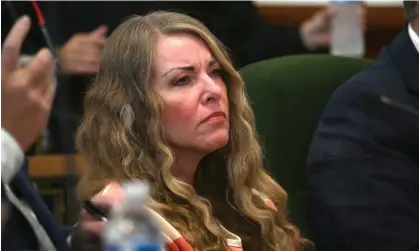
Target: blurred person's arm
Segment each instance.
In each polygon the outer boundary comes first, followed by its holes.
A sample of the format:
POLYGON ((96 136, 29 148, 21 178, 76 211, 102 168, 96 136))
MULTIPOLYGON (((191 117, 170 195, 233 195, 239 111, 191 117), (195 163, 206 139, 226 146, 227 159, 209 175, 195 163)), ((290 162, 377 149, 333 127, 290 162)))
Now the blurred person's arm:
POLYGON ((4 41, 1 56, 2 61, 1 90, 2 147, 2 156, 1 165, 2 181, 8 183, 20 169, 24 156, 23 151, 27 150, 40 134, 42 130, 46 127, 54 95, 55 89, 54 67, 51 55, 47 49, 40 50, 26 66, 19 65, 19 61, 22 44, 30 28, 30 19, 26 16, 18 20, 9 33, 4 41))

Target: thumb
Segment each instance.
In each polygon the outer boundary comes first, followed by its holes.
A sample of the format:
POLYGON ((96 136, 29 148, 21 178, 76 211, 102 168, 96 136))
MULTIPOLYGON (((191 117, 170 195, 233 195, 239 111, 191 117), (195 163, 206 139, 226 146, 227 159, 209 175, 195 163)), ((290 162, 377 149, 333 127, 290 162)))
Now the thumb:
POLYGON ((100 26, 94 30, 89 33, 90 36, 98 38, 105 38, 106 36, 108 31, 108 27, 106 25, 102 25, 100 26))
POLYGON ((312 29, 315 30, 323 29, 330 26, 330 23, 333 17, 336 15, 337 11, 333 6, 329 6, 317 12, 314 15, 311 19, 312 22, 311 23, 312 29))
POLYGON ((324 20, 329 20, 336 16, 338 12, 338 11, 335 7, 330 5, 330 6, 327 7, 321 11, 319 12, 323 15, 321 15, 324 20))

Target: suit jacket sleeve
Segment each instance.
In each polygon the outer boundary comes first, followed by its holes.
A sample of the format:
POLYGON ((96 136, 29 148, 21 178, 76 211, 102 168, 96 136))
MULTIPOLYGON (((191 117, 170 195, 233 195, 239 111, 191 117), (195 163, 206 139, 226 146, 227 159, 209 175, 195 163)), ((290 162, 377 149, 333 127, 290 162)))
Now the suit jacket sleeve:
POLYGON ((1 178, 4 183, 9 184, 13 178, 20 170, 24 160, 24 155, 22 150, 19 145, 13 137, 13 136, 9 134, 6 130, 2 128, 1 131, 1 144, 2 148, 1 155, 1 178))
POLYGON ((397 142, 400 134, 394 128, 399 121, 390 122, 393 118, 377 116, 368 113, 368 109, 357 100, 360 92, 343 88, 331 100, 320 123, 310 150, 308 162, 308 171, 310 206, 310 212, 319 250, 330 251, 342 250, 353 251, 368 251, 372 250, 389 251, 398 251, 419 250, 419 168, 409 155, 409 151, 402 150, 408 146, 407 142, 397 142))

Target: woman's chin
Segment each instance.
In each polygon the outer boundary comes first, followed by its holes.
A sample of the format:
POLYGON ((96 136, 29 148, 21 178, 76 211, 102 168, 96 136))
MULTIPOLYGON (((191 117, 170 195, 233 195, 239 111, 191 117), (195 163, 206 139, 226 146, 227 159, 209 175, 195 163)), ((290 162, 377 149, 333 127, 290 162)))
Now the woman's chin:
POLYGON ((204 150, 205 152, 210 153, 222 148, 227 145, 227 144, 229 140, 228 132, 226 133, 217 133, 217 135, 214 135, 210 138, 202 142, 200 148, 204 150))

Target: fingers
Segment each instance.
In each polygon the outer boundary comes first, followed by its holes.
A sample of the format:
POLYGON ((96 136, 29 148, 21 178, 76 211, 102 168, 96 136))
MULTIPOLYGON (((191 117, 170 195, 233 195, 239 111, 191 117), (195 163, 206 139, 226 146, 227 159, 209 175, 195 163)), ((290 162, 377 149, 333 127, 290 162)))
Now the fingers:
POLYGON ((44 105, 45 109, 48 109, 48 111, 52 108, 52 104, 55 96, 56 90, 56 80, 54 74, 52 73, 50 77, 48 74, 46 81, 50 81, 51 84, 46 84, 47 88, 45 90, 42 94, 43 95, 44 105))
POLYGON ((123 201, 125 196, 125 192, 123 188, 120 183, 116 182, 112 182, 103 189, 97 196, 107 197, 114 201, 114 203, 119 203, 123 201))
POLYGON ((8 34, 4 42, 2 50, 2 69, 11 71, 17 67, 20 53, 23 42, 30 28, 30 19, 28 16, 24 16, 19 18, 8 34))
POLYGON ((87 63, 82 63, 84 64, 77 65, 67 69, 67 72, 69 72, 72 74, 95 74, 99 71, 99 67, 97 64, 87 63))
POLYGON ((101 26, 100 26, 88 34, 88 37, 90 41, 98 45, 99 45, 103 46, 106 40, 106 35, 107 37, 108 30, 107 26, 103 25, 101 26))
POLYGON ((66 59, 66 61, 62 63, 62 65, 66 72, 74 74, 83 74, 87 73, 88 74, 93 73, 97 73, 99 69, 99 59, 91 58, 82 58, 70 56, 66 59))
POLYGON ((114 208, 114 206, 121 204, 124 199, 124 191, 122 187, 119 184, 115 183, 116 184, 112 183, 111 184, 104 188, 102 191, 92 198, 92 203, 93 203, 104 208, 114 208))
POLYGON ((84 209, 82 209, 80 216, 80 222, 84 222, 99 221, 99 220, 100 219, 96 218, 89 213, 84 209))
POLYGON ((117 200, 115 200, 115 198, 107 196, 103 196, 99 194, 92 198, 92 203, 94 203, 96 205, 106 209, 109 209, 114 207, 114 205, 119 204, 117 200))
POLYGON ((98 220, 88 213, 83 209, 81 213, 80 219, 79 223, 82 230, 87 232, 87 233, 95 235, 99 233, 100 233, 104 226, 105 222, 98 220))
POLYGON ((27 68, 32 74, 37 75, 38 75, 45 72, 51 72, 53 69, 53 59, 49 49, 45 48, 44 48, 39 51, 38 52, 32 60, 27 66, 27 68))
POLYGON ((108 30, 107 26, 106 25, 102 25, 100 26, 94 30, 89 33, 89 36, 93 37, 106 38, 106 37, 108 30))
POLYGON ((328 8, 325 11, 325 16, 329 19, 334 18, 332 17, 336 16, 337 12, 337 9, 332 6, 328 8))
MULTIPOLYGON (((124 197, 123 192, 123 188, 117 183, 112 183, 102 190, 102 191, 92 198, 92 203, 100 207, 105 208, 113 208, 115 205, 120 204, 124 197)), ((101 233, 106 223, 107 222, 100 221, 93 218, 95 217, 91 215, 84 210, 82 210, 80 220, 80 226, 83 231, 94 236, 99 236, 101 233)))
POLYGON ((87 233, 95 236, 99 236, 101 233, 106 223, 106 222, 95 220, 97 221, 84 221, 80 223, 80 225, 81 229, 87 233))
POLYGON ((96 63, 100 63, 101 51, 97 46, 87 45, 83 47, 81 47, 77 50, 75 50, 73 54, 69 55, 68 55, 70 60, 74 60, 82 62, 82 61, 96 63))
POLYGON ((103 26, 90 33, 86 34, 81 33, 73 36, 60 51, 60 58, 62 67, 64 72, 72 74, 93 74, 98 72, 99 68, 100 59, 102 51, 103 46, 106 40, 105 34, 107 29, 105 26, 103 26))
POLYGON ((40 50, 29 64, 23 69, 29 77, 29 83, 28 83, 39 98, 43 110, 48 113, 51 109, 52 104, 55 94, 56 85, 55 80, 54 68, 53 59, 51 54, 49 50, 44 48, 40 50))
POLYGON ((367 12, 366 10, 365 3, 362 2, 362 5, 358 9, 357 13, 359 22, 363 30, 364 31, 365 31, 367 27, 366 22, 366 16, 367 12))
POLYGON ((52 85, 51 81, 39 81, 46 77, 53 77, 54 75, 54 70, 53 59, 51 54, 49 50, 44 48, 40 50, 30 63, 27 65, 26 69, 31 77, 33 84, 38 84, 43 86, 40 87, 44 90, 45 90, 50 86, 48 85, 52 85))
POLYGON ((81 213, 80 220, 80 228, 85 232, 88 234, 95 236, 99 236, 101 233, 106 223, 107 222, 101 221, 96 219, 88 213, 83 209, 81 213))
POLYGON ((321 10, 316 13, 318 15, 316 15, 320 22, 330 22, 330 21, 337 13, 337 9, 333 6, 329 6, 321 10))

